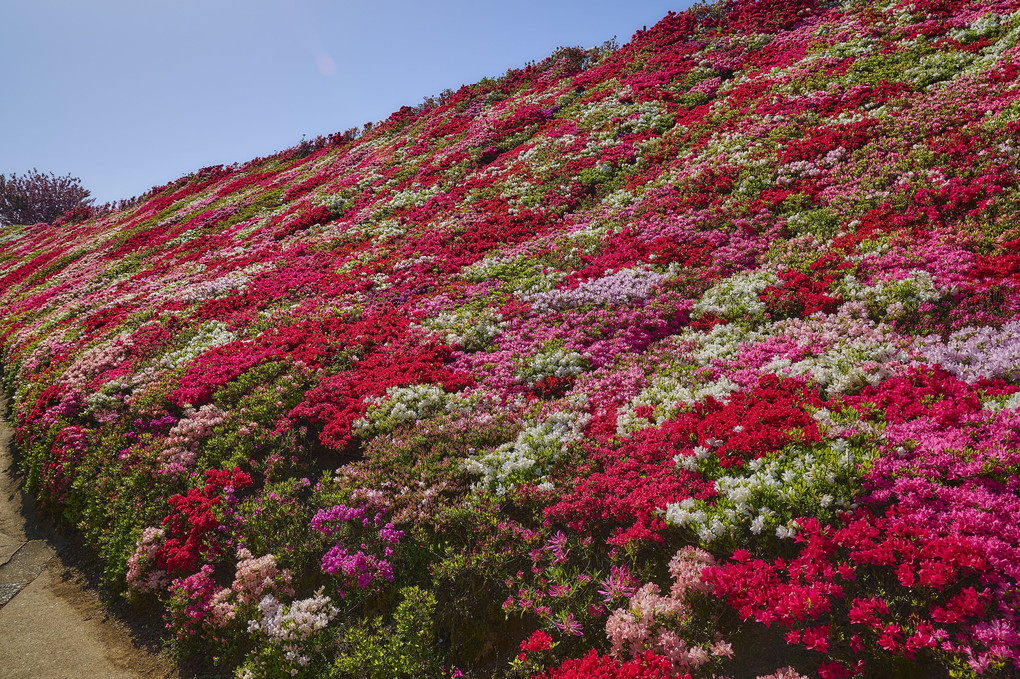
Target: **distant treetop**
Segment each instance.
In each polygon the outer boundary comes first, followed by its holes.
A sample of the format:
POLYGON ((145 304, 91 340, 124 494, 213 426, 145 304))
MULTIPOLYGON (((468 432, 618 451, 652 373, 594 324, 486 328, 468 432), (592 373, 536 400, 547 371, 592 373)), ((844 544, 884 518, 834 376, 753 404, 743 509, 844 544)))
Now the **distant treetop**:
POLYGON ((0 225, 21 224, 34 224, 40 222, 51 222, 74 208, 86 206, 92 202, 90 191, 82 187, 79 179, 69 175, 58 177, 52 173, 41 173, 34 168, 23 175, 11 174, 7 176, 0 174, 0 225))

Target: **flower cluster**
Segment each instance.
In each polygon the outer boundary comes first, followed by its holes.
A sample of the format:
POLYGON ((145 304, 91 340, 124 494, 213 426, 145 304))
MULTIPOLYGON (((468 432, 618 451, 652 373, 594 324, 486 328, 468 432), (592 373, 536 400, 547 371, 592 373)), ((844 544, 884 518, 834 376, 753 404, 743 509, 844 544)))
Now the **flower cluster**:
POLYGON ((606 624, 606 633, 612 645, 612 652, 618 656, 629 655, 637 659, 648 650, 670 660, 675 672, 701 668, 713 657, 730 657, 733 652, 729 644, 718 638, 711 645, 691 642, 684 638, 682 628, 692 619, 692 610, 687 599, 689 592, 703 594, 707 591, 700 579, 702 569, 715 563, 715 559, 705 551, 686 547, 676 554, 669 564, 674 580, 668 595, 661 595, 659 585, 648 583, 639 588, 630 599, 628 608, 614 610, 606 624))
MULTIPOLYGON (((207 470, 206 475, 206 484, 202 489, 194 488, 185 493, 172 496, 167 500, 174 511, 163 519, 165 541, 155 552, 153 561, 156 568, 172 575, 176 572, 191 572, 204 556, 219 553, 221 538, 215 534, 221 520, 214 511, 228 505, 235 491, 251 484, 251 476, 239 469, 231 471, 207 470)), ((150 533, 150 540, 156 534, 150 533)))
MULTIPOLYGON (((349 527, 354 526, 356 530, 367 531, 362 537, 373 544, 381 554, 365 552, 370 549, 364 541, 356 553, 343 542, 335 544, 322 556, 321 565, 322 572, 341 576, 345 588, 356 587, 363 590, 381 582, 394 582, 394 571, 389 559, 394 555, 394 549, 404 536, 404 532, 395 528, 392 523, 384 522, 384 512, 372 512, 367 504, 355 507, 339 504, 327 509, 319 510, 312 519, 311 526, 314 530, 326 536, 350 532, 349 527)), ((341 597, 347 596, 345 590, 340 589, 341 597)))
POLYGON ((321 589, 311 597, 293 601, 289 604, 283 604, 273 595, 265 595, 258 604, 259 619, 249 621, 248 632, 265 639, 272 647, 277 663, 270 667, 270 672, 289 671, 291 675, 297 674, 297 670, 308 665, 310 658, 307 652, 318 636, 339 612, 329 597, 324 595, 321 589))

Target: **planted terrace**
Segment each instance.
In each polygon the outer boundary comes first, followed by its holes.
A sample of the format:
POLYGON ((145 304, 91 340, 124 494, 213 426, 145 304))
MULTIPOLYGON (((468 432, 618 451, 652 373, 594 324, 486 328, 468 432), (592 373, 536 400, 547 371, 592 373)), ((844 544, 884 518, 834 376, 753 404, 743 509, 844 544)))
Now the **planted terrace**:
POLYGON ((740 0, 669 15, 622 47, 560 50, 543 62, 407 107, 380 123, 239 165, 208 168, 153 190, 126 208, 0 230, 0 342, 25 483, 51 513, 95 546, 111 590, 163 611, 174 646, 235 677, 783 677, 1014 676, 1020 666, 1020 442, 1020 199, 1017 188, 1020 118, 1020 1, 740 0))

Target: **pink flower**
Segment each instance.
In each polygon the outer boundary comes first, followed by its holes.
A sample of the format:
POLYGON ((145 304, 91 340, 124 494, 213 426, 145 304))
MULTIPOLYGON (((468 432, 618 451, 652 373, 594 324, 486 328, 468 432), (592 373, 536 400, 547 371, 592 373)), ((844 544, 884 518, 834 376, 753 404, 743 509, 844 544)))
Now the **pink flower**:
POLYGON ((802 642, 808 650, 815 650, 823 653, 827 651, 829 647, 829 642, 828 638, 829 630, 829 625, 823 625, 815 627, 804 629, 802 642))

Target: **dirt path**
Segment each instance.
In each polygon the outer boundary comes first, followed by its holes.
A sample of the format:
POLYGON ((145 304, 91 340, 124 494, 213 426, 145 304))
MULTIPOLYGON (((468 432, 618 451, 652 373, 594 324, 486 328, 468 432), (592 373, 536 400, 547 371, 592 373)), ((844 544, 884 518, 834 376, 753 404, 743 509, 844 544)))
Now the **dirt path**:
POLYGON ((22 494, 11 450, 12 432, 5 419, 6 405, 0 393, 0 679, 135 679, 139 677, 174 679, 178 676, 158 654, 158 622, 132 620, 132 628, 112 615, 101 605, 98 594, 80 568, 68 543, 54 534, 36 514, 31 499, 22 494))

